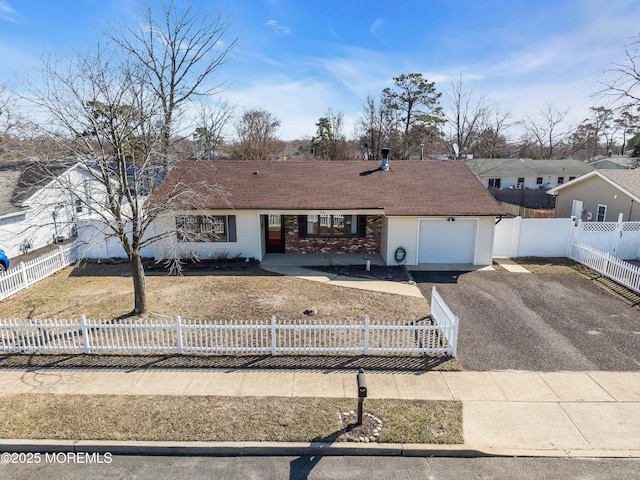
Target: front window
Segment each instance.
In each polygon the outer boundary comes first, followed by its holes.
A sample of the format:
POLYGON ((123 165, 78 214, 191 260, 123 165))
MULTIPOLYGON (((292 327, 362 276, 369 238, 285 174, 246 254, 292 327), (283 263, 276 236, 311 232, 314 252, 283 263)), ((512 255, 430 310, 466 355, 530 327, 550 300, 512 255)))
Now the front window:
POLYGON ((537 177, 536 182, 537 185, 542 185, 543 183, 543 177, 537 177))
POLYGON ((606 205, 603 205, 599 204, 598 207, 597 212, 597 216, 596 221, 599 222, 604 222, 606 218, 606 212, 607 208, 606 205))
POLYGON ((501 183, 501 179, 499 178, 490 178, 488 181, 488 186, 492 188, 500 189, 501 183))
POLYGON ((557 181, 558 185, 565 183, 564 182, 564 177, 560 176, 562 177, 558 177, 558 183, 557 181))
POLYGON ((358 224, 356 215, 328 214, 313 214, 307 216, 307 236, 356 236, 358 232, 358 224))
POLYGON ((223 215, 187 215, 185 216, 176 216, 176 223, 177 235, 179 241, 194 242, 224 242, 228 241, 227 228, 227 217, 223 215))

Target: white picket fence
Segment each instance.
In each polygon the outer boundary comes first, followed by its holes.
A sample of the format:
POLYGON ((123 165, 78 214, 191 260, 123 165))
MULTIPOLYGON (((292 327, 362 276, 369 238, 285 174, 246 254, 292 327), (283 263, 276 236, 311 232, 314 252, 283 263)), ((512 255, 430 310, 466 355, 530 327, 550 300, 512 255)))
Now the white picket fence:
POLYGON ((595 248, 577 243, 573 243, 571 247, 570 258, 610 278, 616 282, 640 293, 640 268, 630 263, 615 257, 609 253, 601 251, 595 248))
POLYGON ((457 355, 457 345, 459 322, 459 318, 455 315, 453 313, 436 290, 436 286, 434 285, 431 292, 431 315, 435 324, 439 328, 441 333, 450 349, 447 353, 454 357, 457 355))
POLYGON ((275 316, 267 321, 210 321, 184 320, 179 316, 174 319, 136 319, 116 321, 87 320, 83 315, 79 320, 0 320, 0 352, 94 353, 133 353, 270 354, 296 354, 411 355, 456 355, 458 320, 434 289, 432 313, 433 320, 426 319, 413 322, 383 320, 373 321, 367 317, 361 322, 307 319, 298 321, 277 320, 275 316))
POLYGON ((61 245, 56 249, 29 261, 20 263, 18 266, 10 268, 9 270, 0 274, 0 301, 38 282, 71 264, 76 260, 76 255, 77 241, 66 245, 61 245))

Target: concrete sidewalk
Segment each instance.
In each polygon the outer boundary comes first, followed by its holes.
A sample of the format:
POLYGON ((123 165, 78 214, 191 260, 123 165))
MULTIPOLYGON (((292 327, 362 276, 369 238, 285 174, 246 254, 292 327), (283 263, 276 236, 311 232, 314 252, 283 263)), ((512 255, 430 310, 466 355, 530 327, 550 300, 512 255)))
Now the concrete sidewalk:
MULTIPOLYGON (((597 456, 640 456, 640 372, 551 372, 498 371, 494 372, 429 372, 416 374, 367 373, 370 398, 457 400, 463 401, 464 445, 456 448, 501 452, 537 452, 541 454, 554 454, 597 456)), ((0 374, 0 395, 18 393, 150 395, 190 395, 320 397, 355 398, 355 372, 334 371, 324 372, 235 370, 135 370, 131 371, 64 369, 23 370, 1 369, 0 374)))

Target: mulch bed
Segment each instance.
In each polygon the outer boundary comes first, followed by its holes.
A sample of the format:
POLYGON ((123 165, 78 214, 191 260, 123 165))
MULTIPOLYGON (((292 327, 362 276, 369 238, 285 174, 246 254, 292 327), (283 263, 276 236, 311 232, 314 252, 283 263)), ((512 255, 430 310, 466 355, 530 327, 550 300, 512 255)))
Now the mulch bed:
POLYGON ((381 280, 407 283, 413 281, 411 276, 404 267, 396 266, 389 266, 371 265, 368 272, 365 265, 350 265, 348 266, 319 266, 305 267, 310 269, 338 275, 376 280, 381 280))

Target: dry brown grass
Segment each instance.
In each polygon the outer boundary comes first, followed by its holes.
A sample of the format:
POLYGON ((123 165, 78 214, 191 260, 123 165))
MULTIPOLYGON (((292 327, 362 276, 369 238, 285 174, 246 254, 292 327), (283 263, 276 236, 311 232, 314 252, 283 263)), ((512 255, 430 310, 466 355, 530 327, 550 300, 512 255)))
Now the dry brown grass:
MULTIPOLYGON (((3 396, 0 405, 0 438, 183 441, 270 441, 287 442, 338 441, 341 433, 340 414, 356 407, 356 401, 345 399, 258 397, 144 396, 64 395, 23 394, 3 396)), ((457 401, 378 400, 366 399, 363 410, 383 420, 380 443, 430 443, 451 444, 462 443, 462 403, 457 401)))
MULTIPOLYGON (((274 315, 283 319, 297 319, 306 318, 303 312, 314 306, 317 310, 317 319, 361 319, 368 314, 372 319, 415 320, 429 315, 429 303, 424 299, 333 286, 298 278, 273 275, 256 268, 241 274, 230 272, 205 272, 181 277, 156 274, 147 276, 148 301, 152 317, 173 317, 180 314, 183 318, 208 320, 217 319, 265 319, 274 315)), ((0 303, 0 318, 76 318, 83 314, 92 319, 110 319, 128 314, 133 308, 133 288, 127 265, 91 265, 85 268, 67 268, 24 291, 0 303)))
POLYGON ((541 274, 574 274, 579 273, 575 268, 576 262, 567 258, 528 257, 519 257, 511 259, 515 262, 521 265, 532 273, 541 274))

